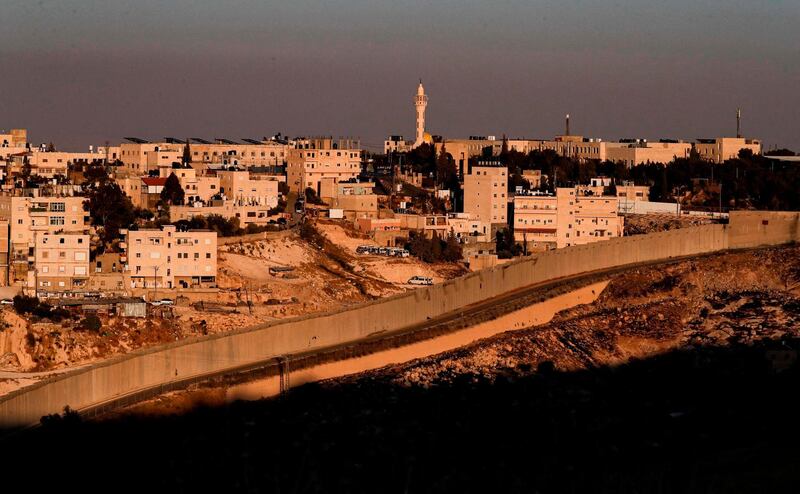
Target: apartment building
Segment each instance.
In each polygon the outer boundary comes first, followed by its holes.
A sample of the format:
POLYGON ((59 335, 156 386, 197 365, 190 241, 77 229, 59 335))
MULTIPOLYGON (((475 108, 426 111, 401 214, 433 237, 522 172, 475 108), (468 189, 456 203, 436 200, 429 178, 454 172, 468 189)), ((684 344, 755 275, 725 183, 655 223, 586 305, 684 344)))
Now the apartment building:
POLYGON ((650 187, 637 185, 630 181, 625 181, 620 185, 616 185, 616 196, 622 201, 638 201, 647 202, 649 201, 650 187))
POLYGON ((215 172, 219 179, 220 191, 228 199, 239 205, 267 206, 272 209, 278 205, 280 195, 279 190, 279 181, 267 176, 254 176, 249 171, 239 170, 225 170, 215 172))
POLYGON ((716 163, 722 163, 727 160, 737 158, 741 150, 750 150, 754 154, 760 154, 762 151, 762 144, 760 140, 737 137, 723 137, 712 139, 698 139, 695 148, 700 157, 709 161, 716 163))
POLYGON ((358 218, 377 218, 379 197, 374 192, 374 182, 337 182, 331 178, 322 178, 320 185, 320 197, 331 209, 342 209, 344 217, 349 220, 354 221, 358 218))
POLYGON ((555 194, 545 194, 533 193, 529 195, 517 195, 514 199, 514 231, 515 241, 526 243, 534 250, 558 248, 594 242, 623 235, 624 219, 618 215, 618 198, 610 196, 582 195, 577 188, 558 188, 555 194))
POLYGON ((508 185, 508 169, 497 162, 479 162, 478 166, 473 166, 469 174, 464 177, 464 212, 472 215, 475 219, 488 224, 499 226, 507 225, 508 185))
POLYGON ((390 135, 384 142, 384 154, 399 153, 403 153, 407 152, 411 150, 413 146, 413 141, 406 141, 402 135, 390 135))
POLYGON ((74 233, 52 233, 44 231, 34 233, 34 260, 28 270, 27 291, 41 298, 79 296, 87 290, 89 277, 89 260, 90 240, 88 234, 74 233))
POLYGON ((497 156, 501 151, 502 147, 502 140, 498 140, 493 136, 471 136, 467 139, 446 139, 434 145, 437 155, 441 152, 442 146, 453 159, 460 178, 464 178, 469 171, 469 159, 481 157, 488 154, 497 156))
MULTIPOLYGON (((251 166, 279 166, 285 164, 288 152, 288 143, 276 140, 266 140, 260 141, 248 140, 247 144, 226 139, 216 139, 214 143, 193 137, 189 143, 191 162, 204 164, 219 163, 228 165, 251 166)), ((185 142, 177 139, 168 139, 158 142, 150 142, 143 139, 129 138, 130 142, 122 143, 119 147, 119 158, 129 171, 146 175, 152 169, 182 160, 185 142)))
POLYGON ((182 147, 178 145, 165 143, 153 143, 139 139, 132 139, 131 142, 125 142, 120 144, 119 149, 119 159, 123 164, 125 170, 132 175, 148 175, 150 168, 150 164, 156 162, 164 160, 160 156, 182 156, 182 147), (156 158, 150 158, 151 155, 156 155, 156 158))
POLYGON ((295 143, 295 148, 289 150, 287 168, 287 181, 290 190, 296 192, 305 191, 308 187, 320 195, 322 179, 329 178, 336 182, 343 182, 357 179, 361 171, 361 152, 358 141, 349 139, 315 138, 299 140, 295 143))
POLYGON ((565 245, 580 245, 622 236, 624 228, 624 218, 618 214, 619 198, 611 196, 586 196, 576 195, 576 209, 574 209, 574 236, 573 240, 566 239, 565 245))
MULTIPOLYGON (((607 141, 597 138, 589 138, 578 135, 561 135, 549 140, 533 139, 507 139, 508 149, 525 154, 535 151, 552 151, 559 155, 583 161, 590 160, 621 162, 630 167, 648 163, 668 163, 678 158, 688 158, 693 150, 697 151, 702 158, 717 163, 736 157, 741 149, 749 149, 755 154, 761 153, 761 141, 755 139, 731 138, 699 139, 693 142, 689 140, 661 139, 657 141, 649 141, 645 139, 624 139, 617 141, 607 141)), ((455 161, 460 172, 465 173, 469 158, 478 158, 490 152, 495 156, 499 154, 503 140, 475 137, 467 140, 449 139, 444 141, 445 148, 455 161)), ((441 148, 442 144, 437 144, 437 153, 441 148)))
POLYGON ((10 222, 10 241, 14 249, 28 250, 28 246, 33 243, 35 232, 83 232, 89 228, 90 219, 84 207, 85 197, 27 197, 2 195, 0 199, 0 218, 10 222))
POLYGON ((36 233, 84 233, 89 229, 90 218, 84 208, 85 197, 29 197, 1 195, 0 200, 0 219, 7 221, 9 225, 9 242, 10 266, 8 278, 10 283, 27 281, 29 264, 34 253, 36 233))
POLYGON ((688 158, 694 145, 689 142, 662 140, 658 142, 650 142, 641 139, 610 143, 606 143, 606 149, 602 159, 625 164, 630 167, 648 163, 669 163, 678 158, 688 158))
POLYGON ((217 215, 227 219, 235 218, 239 220, 240 227, 245 227, 250 224, 260 226, 264 226, 278 219, 281 215, 270 215, 271 206, 267 205, 249 204, 238 204, 232 200, 213 200, 201 205, 193 205, 169 206, 170 221, 174 222, 182 220, 189 220, 194 217, 207 217, 211 215, 217 215))
POLYGON ((196 230, 179 231, 171 224, 158 229, 128 230, 126 237, 125 272, 131 288, 204 288, 216 286, 217 266, 217 232, 196 230))
POLYGON ((213 197, 220 193, 221 189, 220 177, 215 175, 197 175, 180 179, 185 194, 184 203, 191 204, 197 202, 206 202, 211 201, 213 197))
POLYGON ((4 131, 0 131, 0 148, 25 148, 28 146, 27 137, 27 129, 12 129, 8 132, 4 131))

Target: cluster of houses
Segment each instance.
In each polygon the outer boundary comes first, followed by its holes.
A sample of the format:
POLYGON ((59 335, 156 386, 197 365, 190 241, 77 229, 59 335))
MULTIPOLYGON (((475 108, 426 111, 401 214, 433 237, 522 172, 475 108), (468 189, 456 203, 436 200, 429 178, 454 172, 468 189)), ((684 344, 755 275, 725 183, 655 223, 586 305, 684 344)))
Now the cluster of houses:
MULTIPOLYGON (((365 160, 358 140, 326 137, 289 139, 279 135, 259 140, 172 138, 154 141, 130 137, 118 145, 91 147, 88 152, 57 152, 52 145, 31 146, 25 128, 0 133, 0 284, 43 297, 62 297, 98 293, 127 296, 155 289, 206 289, 215 287, 217 271, 217 234, 211 231, 183 230, 169 224, 157 229, 123 229, 116 251, 99 253, 91 248, 95 238, 82 189, 88 164, 102 164, 111 171, 110 176, 138 209, 157 210, 166 184, 174 174, 183 190, 183 201, 168 207, 170 223, 215 215, 238 220, 240 227, 268 225, 291 219, 293 210, 286 207, 288 198, 296 198, 298 210, 348 221, 382 247, 396 247, 414 231, 441 238, 453 237, 477 251, 490 250, 499 230, 509 229, 528 252, 606 240, 623 235, 623 212, 648 210, 649 188, 628 183, 614 184, 603 176, 591 180, 591 184, 538 192, 545 178, 540 171, 526 171, 523 177, 531 186, 524 190, 510 188, 508 169, 496 160, 479 159, 489 147, 496 156, 503 142, 493 138, 474 137, 466 140, 435 140, 424 132, 424 110, 428 100, 420 84, 415 102, 418 111, 417 142, 433 144, 438 153, 443 146, 454 159, 463 190, 463 202, 456 212, 449 191, 428 187, 427 194, 447 201, 449 214, 421 214, 411 206, 415 197, 404 194, 403 183, 425 190, 424 176, 397 168, 392 171, 391 191, 365 178, 365 160), (315 201, 304 201, 310 192, 315 201)), ((580 159, 613 159, 632 165, 684 156, 694 149, 710 160, 720 162, 747 148, 760 153, 760 142, 737 137, 691 142, 605 142, 568 134, 551 141, 505 140, 507 148, 523 152, 547 149, 580 159)), ((396 135, 385 142, 386 153, 408 150, 409 142, 396 135)))

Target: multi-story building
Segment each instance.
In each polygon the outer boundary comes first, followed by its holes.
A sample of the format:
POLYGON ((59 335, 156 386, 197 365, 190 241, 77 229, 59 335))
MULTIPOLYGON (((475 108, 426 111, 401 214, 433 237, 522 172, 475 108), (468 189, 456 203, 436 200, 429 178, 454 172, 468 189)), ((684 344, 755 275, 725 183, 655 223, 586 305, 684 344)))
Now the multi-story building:
POLYGON ((205 203, 212 200, 213 197, 220 193, 221 186, 220 181, 220 177, 216 175, 197 175, 180 179, 185 195, 184 202, 187 204, 192 204, 199 201, 205 203))
POLYGON ((42 297, 78 296, 85 291, 88 285, 89 273, 89 255, 90 243, 88 234, 76 233, 52 233, 44 231, 35 233, 34 260, 27 273, 28 278, 27 285, 29 293, 42 297))
MULTIPOLYGON (((552 151, 559 155, 582 161, 591 160, 621 162, 630 167, 648 163, 669 163, 678 158, 688 158, 693 150, 697 151, 701 158, 718 163, 737 157, 740 149, 749 149, 755 154, 761 153, 761 142, 755 139, 733 138, 699 139, 695 142, 670 139, 661 139, 657 141, 649 141, 645 139, 625 139, 618 141, 607 141, 575 135, 562 135, 549 140, 527 139, 507 139, 508 149, 525 154, 535 151, 552 151)), ((489 154, 498 155, 502 147, 502 140, 495 139, 475 137, 467 140, 459 139, 448 139, 436 145, 439 153, 443 145, 453 158, 459 171, 462 175, 466 172, 468 160, 489 154)))
POLYGON ((574 237, 571 241, 567 239, 564 245, 580 245, 622 236, 624 227, 624 218, 618 214, 618 208, 619 198, 611 196, 586 196, 576 195, 576 207, 574 211, 574 237))
POLYGON ((0 218, 9 222, 9 248, 11 268, 8 278, 11 283, 28 280, 28 267, 35 248, 35 234, 40 233, 85 233, 89 227, 90 218, 84 208, 85 197, 27 197, 2 195, 0 199, 0 218))
POLYGON ((723 137, 714 139, 699 139, 695 145, 695 149, 701 158, 717 163, 722 163, 727 160, 737 158, 741 150, 750 150, 754 154, 760 154, 762 150, 762 145, 760 140, 737 137, 723 137))
POLYGON ((186 220, 196 217, 207 217, 211 215, 217 215, 227 219, 238 218, 240 227, 245 227, 250 224, 261 226, 265 226, 272 221, 276 221, 280 215, 270 215, 270 211, 274 208, 268 205, 246 204, 238 204, 232 200, 220 200, 216 199, 201 205, 184 205, 178 206, 174 205, 170 206, 169 213, 171 222, 186 220))
POLYGON ((361 152, 358 141, 348 139, 315 138, 298 140, 294 148, 289 150, 287 169, 287 180, 290 191, 301 192, 311 187, 319 196, 321 190, 321 183, 324 178, 329 178, 337 182, 356 180, 361 171, 361 152))
POLYGON ((508 196, 507 192, 508 184, 508 171, 506 167, 494 162, 480 162, 477 166, 473 166, 469 174, 464 177, 464 212, 470 214, 476 219, 487 224, 501 226, 507 224, 507 218, 508 196))
POLYGON ((403 135, 390 135, 384 142, 384 154, 388 155, 392 153, 403 153, 407 152, 411 150, 413 146, 413 142, 404 140, 403 135))
POLYGON ((179 231, 171 224, 158 229, 128 230, 126 237, 125 272, 130 281, 130 288, 196 288, 216 286, 217 266, 217 232, 196 230, 179 231))
POLYGON ((27 137, 27 129, 11 129, 10 132, 0 131, 0 148, 25 148, 28 146, 27 137))
POLYGON ((678 158, 688 158, 694 145, 688 142, 669 140, 661 140, 657 142, 649 142, 642 139, 605 143, 606 147, 602 159, 625 164, 630 167, 648 163, 669 163, 678 158))
MULTIPOLYGON (((242 166, 280 166, 286 163, 288 143, 281 140, 266 139, 261 141, 252 140, 242 143, 226 139, 216 139, 214 143, 193 137, 189 145, 189 153, 192 163, 208 164, 217 163, 242 166)), ((131 142, 122 143, 119 148, 119 158, 131 172, 146 174, 154 167, 182 160, 185 145, 185 141, 170 138, 159 142, 151 142, 136 138, 127 138, 131 142)))
POLYGON ((0 218, 8 220, 10 224, 10 243, 15 250, 18 246, 26 252, 34 240, 33 235, 37 232, 83 232, 88 229, 90 219, 87 212, 84 208, 85 197, 40 197, 0 196, 0 218))
POLYGON ((437 155, 441 153, 443 147, 447 154, 451 156, 453 160, 460 178, 464 178, 469 170, 469 159, 490 155, 496 156, 501 152, 502 146, 502 140, 498 140, 493 136, 471 136, 467 139, 446 139, 434 145, 437 155))
POLYGON ((542 249, 559 248, 613 238, 623 235, 624 219, 618 215, 618 198, 609 196, 581 195, 578 188, 558 188, 555 195, 535 193, 528 195, 517 195, 514 199, 514 231, 515 241, 525 243, 534 249, 542 249))
POLYGON ((232 200, 235 204, 274 207, 278 205, 279 199, 279 181, 266 176, 263 177, 251 175, 249 171, 239 170, 226 170, 215 172, 219 180, 221 193, 228 199, 232 200))
MULTIPOLYGON (((569 224, 569 217, 574 205, 574 189, 569 197, 562 198, 560 211, 557 195, 534 192, 528 195, 517 194, 514 198, 514 222, 513 226, 515 241, 527 244, 536 250, 540 249, 557 248, 559 241, 559 233, 558 228, 559 224, 569 224)), ((567 231, 563 231, 566 239, 567 231)))
POLYGON ((650 187, 637 185, 630 181, 625 181, 620 185, 616 185, 616 196, 622 201, 640 201, 647 202, 649 201, 650 187))

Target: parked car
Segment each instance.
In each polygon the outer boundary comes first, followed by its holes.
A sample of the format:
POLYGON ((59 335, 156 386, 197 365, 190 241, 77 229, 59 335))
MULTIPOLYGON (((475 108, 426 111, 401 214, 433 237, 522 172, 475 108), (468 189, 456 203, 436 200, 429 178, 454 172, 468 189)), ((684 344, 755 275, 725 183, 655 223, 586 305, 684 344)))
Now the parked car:
POLYGON ((408 284, 417 285, 431 285, 434 283, 433 282, 432 278, 428 277, 420 276, 414 276, 408 280, 408 284))
POLYGON ((156 300, 150 303, 154 306, 159 306, 174 305, 174 301, 170 299, 164 298, 165 299, 156 300))
POLYGON ((1 300, 0 301, 0 305, 13 305, 13 300, 11 299, 6 298, 1 300))

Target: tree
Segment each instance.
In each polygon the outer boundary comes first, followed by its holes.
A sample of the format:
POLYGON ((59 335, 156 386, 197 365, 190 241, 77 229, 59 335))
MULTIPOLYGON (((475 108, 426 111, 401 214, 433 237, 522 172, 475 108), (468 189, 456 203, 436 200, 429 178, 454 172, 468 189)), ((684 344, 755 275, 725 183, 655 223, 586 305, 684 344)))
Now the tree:
POLYGON ((501 163, 508 166, 508 157, 509 151, 508 146, 508 142, 505 134, 503 134, 500 154, 498 157, 501 163))
POLYGON ((85 170, 84 175, 84 184, 93 185, 97 183, 101 184, 107 182, 109 178, 106 169, 105 165, 97 163, 93 163, 88 165, 85 170))
POLYGON ((161 201, 168 205, 182 205, 184 200, 184 191, 178 178, 175 173, 171 173, 167 179, 160 195, 161 201))
POLYGON ((121 189, 117 183, 107 182, 90 191, 87 203, 92 225, 104 227, 100 233, 101 239, 105 244, 109 244, 118 237, 120 228, 126 228, 133 224, 136 218, 135 209, 130 199, 121 189))
POLYGON ((182 159, 182 164, 185 166, 189 166, 191 162, 191 154, 190 149, 189 138, 187 138, 186 143, 184 147, 182 159))
POLYGON ((515 243, 513 235, 507 228, 496 231, 496 251, 498 258, 505 259, 517 256, 521 254, 523 249, 519 244, 515 243))
POLYGON ((445 246, 442 252, 442 260, 449 262, 455 262, 461 260, 463 257, 463 250, 456 237, 451 235, 448 238, 445 244, 445 246))
POLYGON ((436 182, 439 187, 451 190, 458 190, 458 178, 455 163, 451 156, 446 150, 445 144, 443 142, 438 156, 436 160, 436 182))

